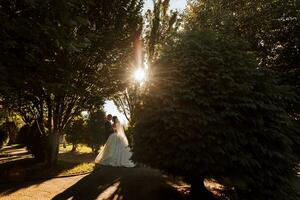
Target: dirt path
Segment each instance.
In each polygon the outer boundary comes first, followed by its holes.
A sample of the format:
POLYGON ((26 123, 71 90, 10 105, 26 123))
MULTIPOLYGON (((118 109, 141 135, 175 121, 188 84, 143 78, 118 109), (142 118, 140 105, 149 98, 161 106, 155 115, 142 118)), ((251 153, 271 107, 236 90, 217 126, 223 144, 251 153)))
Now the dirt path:
POLYGON ((0 199, 3 200, 22 199, 26 200, 39 199, 50 199, 57 194, 61 193, 62 192, 77 182, 81 179, 85 177, 83 176, 75 176, 77 177, 61 178, 56 178, 44 181, 45 182, 31 182, 23 184, 18 184, 6 186, 0 185, 0 199))
POLYGON ((101 167, 89 175, 78 176, 65 178, 56 178, 48 180, 43 180, 20 184, 0 185, 0 200, 25 199, 25 200, 44 199, 62 200, 67 199, 78 199, 91 200, 95 199, 102 200, 180 200, 184 199, 182 193, 178 192, 178 189, 186 187, 186 186, 178 184, 162 175, 158 171, 147 168, 123 168, 101 167))

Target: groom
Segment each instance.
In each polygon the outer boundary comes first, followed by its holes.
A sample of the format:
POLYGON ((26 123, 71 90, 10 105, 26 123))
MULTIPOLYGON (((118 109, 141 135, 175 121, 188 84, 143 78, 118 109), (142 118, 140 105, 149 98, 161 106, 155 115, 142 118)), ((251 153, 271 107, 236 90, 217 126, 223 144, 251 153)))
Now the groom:
POLYGON ((110 115, 109 113, 106 118, 105 127, 105 132, 106 140, 113 132, 114 134, 114 131, 111 123, 112 117, 111 113, 110 115))

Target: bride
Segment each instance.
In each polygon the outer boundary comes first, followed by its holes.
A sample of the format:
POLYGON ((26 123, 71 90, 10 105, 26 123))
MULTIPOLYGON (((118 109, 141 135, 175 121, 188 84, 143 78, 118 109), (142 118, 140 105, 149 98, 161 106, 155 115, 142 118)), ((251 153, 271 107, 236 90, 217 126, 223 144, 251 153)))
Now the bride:
POLYGON ((126 136, 124 132, 124 128, 123 127, 116 116, 114 116, 113 119, 113 125, 114 133, 110 135, 104 147, 100 152, 96 158, 94 163, 101 165, 118 166, 129 167, 133 167, 135 166, 133 162, 130 159, 132 155, 128 146, 128 141, 126 136))

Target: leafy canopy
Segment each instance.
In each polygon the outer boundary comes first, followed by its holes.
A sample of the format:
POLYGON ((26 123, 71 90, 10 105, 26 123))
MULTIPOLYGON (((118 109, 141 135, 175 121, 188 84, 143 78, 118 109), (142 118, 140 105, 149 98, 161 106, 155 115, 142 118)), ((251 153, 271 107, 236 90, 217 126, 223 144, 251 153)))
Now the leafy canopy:
POLYGON ((290 136, 295 130, 293 124, 284 108, 286 103, 282 97, 289 91, 287 87, 278 85, 271 73, 267 73, 257 66, 254 54, 250 52, 247 43, 228 35, 205 31, 191 30, 179 36, 176 43, 165 51, 152 70, 155 81, 149 88, 149 93, 143 97, 143 106, 137 115, 133 148, 135 160, 176 175, 181 175, 187 178, 193 177, 198 178, 199 183, 206 177, 212 177, 223 180, 227 180, 227 184, 234 187, 238 195, 246 193, 243 199, 284 199, 293 198, 292 193, 287 195, 290 190, 289 184, 289 177, 293 174, 294 159, 291 147, 292 143, 290 136))
POLYGON ((122 89, 123 64, 132 56, 134 40, 140 32, 141 13, 142 0, 114 0, 108 1, 100 0, 68 0, 64 1, 58 0, 32 0, 28 1, 0 1, 0 44, 1 48, 0 57, 0 68, 1 72, 0 79, 0 91, 1 97, 11 108, 20 113, 27 123, 30 123, 33 119, 45 124, 51 135, 55 135, 53 143, 56 150, 53 155, 58 155, 58 139, 57 135, 61 134, 71 120, 83 110, 89 110, 102 105, 105 98, 122 89))

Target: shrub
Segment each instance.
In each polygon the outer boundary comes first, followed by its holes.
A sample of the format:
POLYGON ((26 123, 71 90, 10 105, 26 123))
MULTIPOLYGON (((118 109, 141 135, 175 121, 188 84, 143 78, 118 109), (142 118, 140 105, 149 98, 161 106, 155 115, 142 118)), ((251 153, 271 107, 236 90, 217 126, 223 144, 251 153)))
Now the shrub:
POLYGON ((137 113, 137 119, 134 131, 133 158, 137 161, 175 175, 184 176, 192 185, 192 196, 196 199, 207 194, 203 182, 205 178, 211 177, 221 180, 227 180, 227 185, 234 187, 239 199, 294 199, 295 197, 290 185, 290 179, 294 174, 293 168, 295 163, 294 154, 291 147, 293 142, 290 135, 294 128, 293 124, 284 108, 285 104, 283 95, 288 93, 288 88, 284 86, 279 86, 271 74, 259 69, 254 56, 248 51, 246 43, 230 36, 194 30, 180 36, 174 44, 166 49, 162 56, 152 68, 152 83, 142 100, 143 105, 137 113))
POLYGON ((39 127, 36 121, 31 126, 27 124, 22 127, 21 128, 18 134, 20 142, 24 144, 27 148, 33 155, 37 161, 41 162, 45 161, 49 150, 49 139, 45 129, 44 129, 42 124, 39 124, 39 127))
POLYGON ((3 147, 6 142, 8 138, 8 133, 4 130, 1 128, 0 129, 0 149, 3 147))
POLYGON ((6 130, 8 134, 9 138, 8 145, 11 145, 16 143, 17 142, 17 138, 18 128, 15 123, 16 122, 10 121, 12 122, 7 122, 4 124, 6 128, 6 130))
POLYGON ((4 122, 0 127, 0 147, 2 147, 6 142, 8 146, 9 145, 13 144, 17 142, 17 138, 18 128, 14 122, 8 121, 9 122, 4 122))

